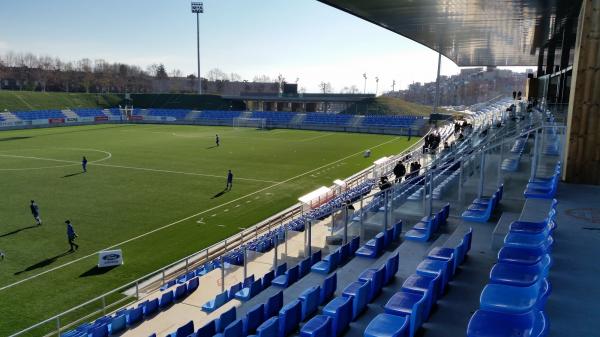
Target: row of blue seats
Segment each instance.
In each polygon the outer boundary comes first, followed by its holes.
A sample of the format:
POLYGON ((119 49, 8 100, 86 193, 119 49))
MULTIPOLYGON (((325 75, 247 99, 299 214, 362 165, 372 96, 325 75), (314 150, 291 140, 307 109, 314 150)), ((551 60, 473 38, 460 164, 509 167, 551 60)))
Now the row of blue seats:
POLYGON ((484 288, 480 297, 480 308, 472 315, 467 328, 467 337, 521 336, 540 337, 548 336, 549 322, 544 310, 547 299, 551 292, 551 285, 547 278, 552 262, 551 256, 553 240, 552 234, 556 228, 555 216, 557 203, 554 199, 547 218, 541 222, 516 221, 510 224, 509 231, 504 240, 504 245, 498 253, 498 261, 491 269, 489 282, 484 288))
POLYGON ((402 219, 389 228, 387 228, 383 231, 376 234, 374 238, 368 241, 356 251, 356 255, 361 257, 370 258, 376 258, 380 256, 383 252, 383 250, 389 248, 389 247, 393 241, 398 241, 402 230, 402 219))
POLYGON ((359 248, 360 242, 360 237, 355 237, 350 241, 348 242, 324 257, 319 261, 315 261, 311 267, 311 271, 316 273, 323 274, 328 274, 334 271, 340 266, 344 264, 353 258, 359 248))
POLYGON ((184 109, 149 109, 148 111, 148 115, 153 116, 170 117, 174 117, 180 119, 186 118, 187 114, 192 110, 184 109))
POLYGON ((38 110, 36 111, 25 111, 13 112, 13 114, 22 120, 48 119, 51 118, 67 118, 60 110, 38 110))
POLYGON ((197 290, 199 285, 199 279, 196 277, 191 279, 187 283, 179 285, 175 290, 162 293, 161 297, 139 303, 137 307, 119 310, 114 315, 101 317, 92 323, 86 323, 79 326, 75 329, 62 334, 63 337, 106 337, 120 334, 129 328, 135 326, 144 320, 152 317, 162 310, 169 308, 174 302, 182 300, 190 294, 197 290))
POLYGON ((188 281, 197 276, 199 277, 205 275, 209 272, 215 269, 220 268, 220 262, 217 260, 211 261, 202 265, 197 268, 187 272, 184 274, 172 279, 168 281, 160 287, 160 291, 164 291, 178 284, 182 284, 188 281))
POLYGON ((439 228, 446 225, 450 210, 450 204, 447 204, 434 215, 426 216, 424 217, 409 230, 405 235, 405 239, 411 241, 419 241, 424 242, 429 241, 433 233, 437 232, 439 228))
POLYGON ((463 237, 460 243, 454 247, 437 247, 432 249, 425 260, 419 263, 416 269, 416 273, 408 277, 403 283, 402 288, 391 297, 384 306, 384 313, 377 315, 368 325, 364 333, 364 337, 414 337, 421 326, 428 318, 437 300, 443 296, 449 282, 455 274, 459 265, 463 263, 471 247, 472 235, 472 227, 463 237))
POLYGON ((240 111, 231 111, 209 110, 204 110, 203 112, 196 117, 196 119, 215 120, 224 120, 236 118, 240 116, 242 112, 240 111))
POLYGON ((105 116, 105 115, 101 109, 90 109, 80 108, 78 109, 74 109, 73 111, 80 117, 90 117, 105 116))
POLYGON ((267 119, 268 122, 271 122, 287 124, 291 122, 293 118, 297 115, 296 113, 288 112, 264 112, 254 111, 251 117, 254 118, 263 118, 267 119))
POLYGON ((393 126, 406 127, 411 126, 417 124, 423 123, 423 119, 413 116, 395 116, 373 115, 366 115, 362 122, 363 125, 372 126, 393 126))
POLYGON ((482 197, 474 199, 470 206, 462 213, 462 218, 467 221, 479 222, 484 223, 488 221, 496 207, 502 199, 503 195, 504 186, 502 184, 491 197, 487 196, 482 197))
POLYGON ((283 291, 280 291, 267 299, 265 303, 258 304, 249 310, 244 318, 237 319, 237 312, 235 306, 224 312, 216 319, 206 324, 195 332, 193 321, 189 322, 169 336, 174 337, 243 337, 247 336, 270 337, 284 337, 296 330, 299 323, 307 319, 315 313, 319 306, 324 304, 332 298, 337 287, 337 274, 333 274, 324 280, 322 286, 315 286, 308 289, 301 294, 298 299, 284 305, 283 300, 283 291))
POLYGON ((524 196, 527 198, 548 199, 553 199, 556 194, 560 178, 561 168, 561 164, 562 163, 558 162, 555 167, 554 173, 551 177, 543 178, 538 178, 530 179, 528 183, 524 192, 524 196))
POLYGON ((348 124, 354 117, 354 115, 337 114, 319 113, 308 113, 305 118, 304 123, 311 124, 325 124, 344 125, 348 124))
POLYGON ((510 151, 513 156, 504 159, 501 164, 501 170, 508 172, 514 172, 518 171, 521 158, 526 148, 527 143, 528 139, 526 135, 524 138, 522 137, 516 139, 510 151))
POLYGON ((356 281, 349 284, 344 290, 340 296, 336 297, 324 306, 321 314, 314 317, 310 320, 300 329, 300 337, 315 337, 326 336, 337 337, 343 334, 349 326, 351 322, 356 320, 367 307, 368 304, 374 301, 381 292, 382 288, 393 280, 399 268, 399 255, 397 252, 378 268, 371 268, 363 271, 356 281))
MULTIPOLYGON (((245 278, 243 282, 240 282, 231 286, 230 289, 216 295, 214 299, 208 301, 202 305, 201 310, 208 313, 213 312, 234 298, 242 299, 242 293, 244 300, 248 300, 257 294, 265 288, 271 285, 271 282, 274 277, 274 271, 270 271, 263 276, 263 278, 255 279, 254 275, 251 275, 245 278)), ((285 264, 278 267, 288 268, 285 264)))

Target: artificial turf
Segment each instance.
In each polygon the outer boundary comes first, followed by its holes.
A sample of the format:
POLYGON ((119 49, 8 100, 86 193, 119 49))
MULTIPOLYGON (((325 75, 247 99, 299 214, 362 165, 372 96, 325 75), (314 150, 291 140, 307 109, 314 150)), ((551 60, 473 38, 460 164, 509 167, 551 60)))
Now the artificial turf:
POLYGON ((0 335, 8 335, 95 297, 213 244, 297 202, 298 197, 323 185, 330 185, 334 179, 347 177, 371 165, 372 161, 382 156, 400 152, 415 141, 395 136, 308 131, 235 129, 227 127, 109 124, 0 132, 0 249, 7 255, 0 263, 0 289, 22 280, 24 282, 0 290, 0 335), (123 249, 125 264, 104 273, 91 273, 97 262, 96 251, 113 246, 123 249), (68 253, 65 219, 71 220, 78 235, 79 251, 68 253), (43 225, 36 226, 28 208, 30 199, 35 199, 40 208, 43 225), (233 170, 234 182, 232 191, 224 192, 227 169, 233 170), (80 159, 85 155, 89 161, 87 173, 81 173, 80 159), (362 152, 371 148, 373 158, 363 158, 362 152), (215 147, 215 134, 220 134, 221 146, 215 147), (149 233, 168 224, 172 226, 149 233))

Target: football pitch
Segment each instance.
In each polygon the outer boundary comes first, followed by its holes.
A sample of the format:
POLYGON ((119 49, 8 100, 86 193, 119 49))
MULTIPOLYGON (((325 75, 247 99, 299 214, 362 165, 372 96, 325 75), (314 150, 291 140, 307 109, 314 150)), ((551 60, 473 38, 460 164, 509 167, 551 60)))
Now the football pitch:
POLYGON ((115 125, 111 124, 10 131, 0 131, 0 247, 6 256, 0 263, 0 336, 8 335, 116 288, 219 241, 296 203, 298 197, 323 185, 329 186, 334 179, 347 177, 371 165, 373 160, 386 155, 398 153, 417 141, 395 136, 290 130, 260 130, 219 127, 155 125, 115 125), (125 264, 104 273, 93 273, 97 260, 97 251, 108 248, 123 249, 125 264), (69 252, 65 219, 72 221, 80 248, 75 252, 69 252), (29 209, 31 198, 38 203, 43 224, 37 227, 29 209), (234 173, 233 189, 225 192, 226 176, 229 169, 234 173), (80 163, 83 155, 89 160, 88 172, 83 174, 80 163), (372 158, 362 158, 365 149, 372 149, 372 158), (221 145, 215 147, 215 133, 220 135, 221 145))

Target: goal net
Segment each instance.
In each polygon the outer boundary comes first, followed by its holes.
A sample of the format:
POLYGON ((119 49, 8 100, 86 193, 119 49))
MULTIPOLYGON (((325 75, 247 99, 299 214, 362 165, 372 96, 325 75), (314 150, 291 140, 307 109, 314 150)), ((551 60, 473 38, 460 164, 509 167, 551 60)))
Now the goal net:
POLYGON ((233 119, 233 127, 236 128, 240 128, 245 127, 247 128, 266 129, 267 125, 267 121, 266 118, 251 118, 239 117, 233 119))

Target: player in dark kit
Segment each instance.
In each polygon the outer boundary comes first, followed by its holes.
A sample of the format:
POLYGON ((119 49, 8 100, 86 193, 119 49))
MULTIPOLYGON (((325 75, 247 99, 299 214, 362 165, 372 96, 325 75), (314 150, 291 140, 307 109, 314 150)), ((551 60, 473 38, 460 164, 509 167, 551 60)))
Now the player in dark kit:
POLYGON ((84 174, 86 171, 87 173, 87 164, 88 162, 86 157, 84 155, 82 161, 82 166, 84 174))
POLYGON ((219 147, 220 143, 220 139, 218 133, 215 138, 216 146, 219 147))
POLYGON ((70 245, 70 252, 72 252, 79 249, 79 245, 74 242, 75 238, 79 237, 78 236, 75 232, 70 220, 66 220, 65 222, 67 225, 67 235, 68 241, 70 245))
POLYGON ((227 190, 231 190, 232 187, 233 175, 230 169, 228 172, 227 179, 226 191, 227 190))
POLYGON ((30 207, 31 212, 33 216, 36 221, 37 225, 41 225, 42 223, 40 216, 39 207, 35 202, 34 200, 31 200, 30 207))

